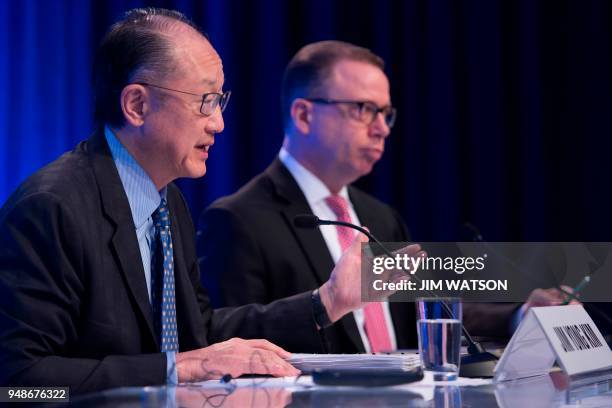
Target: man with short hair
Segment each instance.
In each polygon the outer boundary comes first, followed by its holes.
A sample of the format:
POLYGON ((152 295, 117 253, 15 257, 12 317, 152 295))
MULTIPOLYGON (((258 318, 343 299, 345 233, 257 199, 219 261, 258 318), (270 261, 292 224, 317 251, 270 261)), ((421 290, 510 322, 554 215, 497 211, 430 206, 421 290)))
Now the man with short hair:
MULTIPOLYGON (((200 285, 192 222, 185 201, 172 181, 180 177, 202 177, 206 171, 205 163, 216 134, 224 129, 222 114, 230 95, 223 91, 224 76, 220 57, 207 39, 182 14, 172 11, 151 8, 131 10, 107 32, 96 55, 94 73, 97 129, 90 138, 29 178, 13 193, 0 212, 0 384, 28 386, 71 386, 71 394, 120 386, 136 386, 201 380, 248 373, 282 376, 299 373, 285 360, 290 354, 278 346, 297 350, 322 348, 316 319, 334 321, 359 306, 359 244, 364 237, 354 239, 346 256, 338 264, 331 276, 315 293, 310 291, 271 303, 212 311, 206 291, 200 285), (245 340, 235 337, 267 339, 245 340)), ((416 254, 417 245, 407 251, 416 254)))
MULTIPOLYGON (((353 237, 353 231, 344 227, 324 226, 309 230, 295 228, 293 218, 300 214, 313 214, 322 219, 346 221, 366 226, 382 242, 409 242, 409 234, 399 214, 389 206, 350 184, 368 173, 383 154, 386 140, 395 121, 396 112, 391 103, 389 84, 382 59, 365 48, 339 41, 322 41, 302 47, 287 65, 282 83, 281 98, 285 136, 279 155, 266 170, 233 194, 215 201, 201 216, 198 249, 203 281, 211 290, 211 298, 215 307, 240 305, 255 302, 265 303, 317 287, 330 278, 330 273, 353 237)), ((414 303, 372 302, 346 316, 325 331, 327 351, 336 353, 373 352, 417 347, 414 303)), ((509 337, 517 304, 488 304, 484 306, 465 304, 464 322, 468 329, 482 336, 509 337)), ((530 301, 530 305, 564 300, 557 291, 539 291, 530 301)))
MULTIPOLYGON (((300 214, 313 214, 321 218, 346 221, 365 226, 378 238, 387 242, 404 242, 409 240, 408 231, 398 213, 385 204, 350 184, 368 173, 383 154, 386 140, 394 123, 396 112, 391 103, 389 82, 384 72, 384 61, 367 49, 339 41, 323 41, 307 45, 298 51, 288 64, 282 82, 281 99, 285 136, 279 155, 267 169, 234 194, 217 200, 201 216, 198 249, 203 280, 210 288, 214 306, 239 305, 254 302, 266 302, 317 287, 327 280, 353 235, 353 231, 343 227, 327 226, 309 230, 294 228, 293 217, 300 214), (218 288, 218 296, 211 288, 218 288)), ((337 353, 381 351, 416 346, 415 311, 411 303, 369 303, 324 331, 328 351, 337 353)))

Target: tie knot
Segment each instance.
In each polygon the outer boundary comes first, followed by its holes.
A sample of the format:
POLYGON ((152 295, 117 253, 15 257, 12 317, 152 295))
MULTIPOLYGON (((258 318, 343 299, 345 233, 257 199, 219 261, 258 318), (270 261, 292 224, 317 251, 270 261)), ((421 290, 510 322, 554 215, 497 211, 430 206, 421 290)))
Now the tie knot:
POLYGON ((325 200, 325 202, 334 213, 339 221, 351 222, 351 220, 348 209, 348 203, 346 199, 341 196, 335 194, 328 196, 325 200))
POLYGON ((152 218, 156 228, 169 228, 170 224, 169 213, 166 200, 162 199, 160 204, 158 208, 154 212, 152 215, 152 218))

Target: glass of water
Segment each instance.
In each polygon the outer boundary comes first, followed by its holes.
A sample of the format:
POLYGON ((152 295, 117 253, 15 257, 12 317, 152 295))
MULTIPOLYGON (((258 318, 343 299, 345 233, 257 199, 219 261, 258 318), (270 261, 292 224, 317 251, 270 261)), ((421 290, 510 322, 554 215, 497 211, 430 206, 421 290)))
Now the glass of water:
POLYGON ((424 369, 433 373, 435 381, 451 381, 456 379, 459 371, 462 328, 462 304, 460 298, 418 298, 416 302, 417 306, 417 325, 419 345, 419 352, 424 369))

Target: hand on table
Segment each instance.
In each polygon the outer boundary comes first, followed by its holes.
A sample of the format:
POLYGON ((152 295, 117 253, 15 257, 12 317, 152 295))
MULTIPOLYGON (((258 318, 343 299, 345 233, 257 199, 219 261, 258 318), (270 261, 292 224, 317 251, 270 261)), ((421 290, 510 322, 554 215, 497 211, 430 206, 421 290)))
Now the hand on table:
POLYGON ((245 340, 238 337, 203 348, 185 352, 177 353, 176 357, 177 373, 179 383, 200 381, 212 379, 218 379, 227 374, 235 378, 245 374, 259 374, 275 376, 297 376, 301 372, 289 364, 286 360, 292 354, 266 340, 245 340))
MULTIPOLYGON (((523 305, 520 312, 522 317, 531 307, 556 306, 563 305, 567 298, 567 295, 555 288, 543 289, 539 288, 532 291, 526 302, 523 305)), ((573 293, 572 288, 564 285, 560 286, 565 292, 573 293)), ((582 304, 573 298, 569 303, 571 305, 582 304)))
MULTIPOLYGON (((543 289, 539 288, 532 291, 525 304, 526 308, 544 306, 554 306, 563 304, 567 298, 567 295, 555 288, 543 289)), ((572 288, 564 285, 560 287, 566 292, 573 293, 572 288)), ((581 303, 573 298, 568 304, 579 304, 581 303)))

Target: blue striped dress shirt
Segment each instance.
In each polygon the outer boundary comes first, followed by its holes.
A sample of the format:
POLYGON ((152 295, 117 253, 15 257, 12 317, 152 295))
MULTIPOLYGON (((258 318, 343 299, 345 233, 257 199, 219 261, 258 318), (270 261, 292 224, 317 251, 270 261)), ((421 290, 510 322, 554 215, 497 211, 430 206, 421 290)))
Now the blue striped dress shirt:
MULTIPOLYGON (((152 216, 153 212, 159 207, 162 198, 166 198, 167 191, 166 186, 159 192, 151 179, 145 171, 136 161, 116 137, 109 127, 105 125, 105 136, 127 197, 131 211, 141 256, 149 298, 151 300, 151 246, 155 231, 152 216)), ((174 352, 167 352, 167 380, 169 384, 177 384, 176 357, 174 352)))

